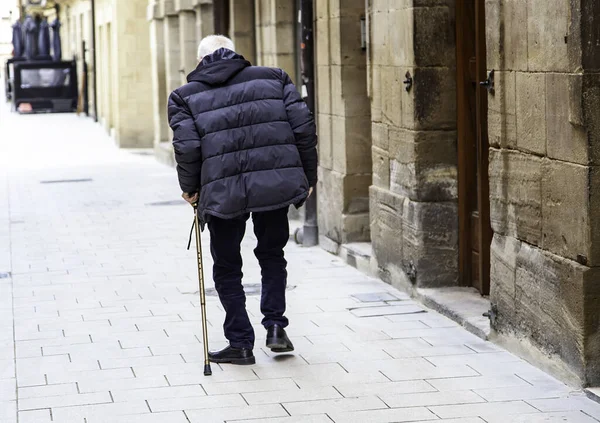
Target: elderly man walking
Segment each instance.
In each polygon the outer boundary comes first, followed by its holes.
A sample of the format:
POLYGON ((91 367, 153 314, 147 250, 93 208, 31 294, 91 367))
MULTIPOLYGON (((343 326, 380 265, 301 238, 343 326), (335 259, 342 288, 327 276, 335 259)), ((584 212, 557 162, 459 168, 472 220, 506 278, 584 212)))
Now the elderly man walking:
POLYGON ((287 282, 286 262, 283 250, 289 238, 288 208, 292 205, 300 207, 311 193, 317 181, 317 140, 314 119, 288 75, 281 69, 253 66, 235 51, 233 41, 223 36, 214 35, 202 39, 198 51, 199 66, 187 76, 187 84, 172 92, 169 99, 168 112, 169 122, 174 134, 173 142, 180 186, 185 200, 191 203, 198 201, 199 222, 208 224, 211 240, 211 253, 214 260, 213 277, 220 300, 226 313, 223 331, 230 345, 223 350, 209 353, 209 359, 216 363, 255 364, 253 352, 255 335, 246 310, 246 299, 242 284, 242 261, 240 245, 245 233, 247 219, 252 216, 257 245, 254 252, 262 270, 262 291, 260 308, 263 315, 262 323, 266 330, 266 346, 275 352, 290 352, 295 348, 283 329, 287 326, 285 289, 287 282))

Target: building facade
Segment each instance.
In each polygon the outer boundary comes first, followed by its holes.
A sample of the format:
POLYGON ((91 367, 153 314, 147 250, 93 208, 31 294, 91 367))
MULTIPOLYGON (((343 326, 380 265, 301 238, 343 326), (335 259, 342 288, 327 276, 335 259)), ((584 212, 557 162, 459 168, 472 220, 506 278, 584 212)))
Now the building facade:
POLYGON ((50 21, 59 16, 61 24, 61 35, 63 51, 63 60, 76 60, 78 65, 78 81, 80 85, 81 99, 87 98, 89 113, 96 118, 120 148, 152 148, 153 128, 149 123, 152 119, 151 94, 150 49, 150 33, 146 20, 146 0, 56 0, 52 3, 59 6, 57 15, 55 7, 48 7, 44 13, 50 21), (87 72, 84 77, 83 66, 84 60, 87 65, 87 72))
POLYGON ((372 1, 351 0, 315 3, 318 124, 320 139, 319 228, 323 247, 338 252, 348 243, 368 240, 372 246, 371 270, 384 280, 407 289, 471 286, 490 298, 493 336, 526 344, 556 361, 562 376, 585 385, 600 383, 599 282, 597 275, 600 215, 597 158, 600 49, 594 27, 600 16, 600 4, 592 0, 515 1, 495 0, 460 2, 448 0, 372 1), (360 49, 361 18, 366 18, 367 47, 360 49))
MULTIPOLYGON (((600 15, 600 4, 595 0, 314 0, 316 111, 319 141, 318 218, 321 248, 368 263, 363 269, 396 286, 416 294, 422 288, 470 287, 489 299, 492 337, 537 351, 554 361, 562 376, 583 385, 600 384, 600 298, 598 272, 600 260, 600 186, 598 167, 600 144, 600 45, 596 28, 600 15)), ((300 0, 95 0, 92 20, 92 0, 61 0, 67 54, 76 54, 82 39, 90 45, 95 32, 98 118, 123 147, 153 147, 160 161, 174 163, 167 117, 168 94, 185 82, 186 75, 196 66, 196 48, 201 38, 214 32, 231 36, 241 54, 255 64, 281 67, 300 82, 300 0)))

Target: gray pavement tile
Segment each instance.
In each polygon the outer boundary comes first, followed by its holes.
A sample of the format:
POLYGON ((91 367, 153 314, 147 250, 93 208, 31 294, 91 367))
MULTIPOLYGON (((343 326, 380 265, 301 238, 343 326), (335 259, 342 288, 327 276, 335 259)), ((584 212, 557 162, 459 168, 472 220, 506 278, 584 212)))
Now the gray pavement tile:
POLYGON ((48 423, 52 422, 51 415, 51 411, 48 407, 47 409, 34 410, 24 411, 18 411, 18 419, 19 423, 48 423))
MULTIPOLYGON (((113 423, 190 423, 183 411, 174 411, 172 412, 150 413, 146 413, 134 415, 117 416, 113 419, 113 423)), ((105 421, 103 419, 91 419, 87 419, 87 423, 101 423, 105 421)))
POLYGON ((440 420, 431 411, 424 407, 413 407, 404 409, 390 409, 376 410, 339 412, 328 414, 335 423, 392 423, 411 422, 431 420, 440 420))
POLYGON ((105 404, 113 402, 109 392, 96 392, 98 393, 70 394, 66 394, 58 396, 40 397, 36 397, 20 399, 18 404, 19 410, 31 410, 43 408, 56 408, 82 405, 105 404))
POLYGON ((510 389, 504 388, 476 389, 475 392, 489 402, 517 400, 524 400, 545 399, 565 397, 571 392, 571 389, 565 385, 561 386, 527 386, 511 387, 510 389))
POLYGON ((29 387, 23 387, 18 389, 19 400, 31 398, 47 397, 67 395, 74 395, 78 393, 78 389, 76 383, 70 383, 66 384, 46 385, 41 386, 29 387))
POLYGON ((430 392, 418 393, 396 394, 380 394, 380 398, 391 408, 398 408, 418 406, 431 406, 446 405, 469 404, 482 403, 486 401, 483 398, 471 391, 454 391, 450 392, 430 392))
POLYGON ((122 402, 157 399, 164 399, 191 396, 203 396, 207 394, 200 384, 196 385, 176 386, 169 386, 146 388, 126 389, 126 387, 119 387, 111 388, 111 393, 115 402, 122 402))
POLYGON ((242 394, 247 403, 251 405, 285 403, 334 399, 342 398, 339 392, 333 387, 325 386, 327 387, 317 387, 306 389, 298 389, 280 390, 269 392, 267 396, 263 392, 244 393, 242 394))
POLYGON ((266 404, 258 406, 244 405, 239 406, 214 409, 200 410, 184 410, 191 423, 221 423, 225 421, 234 421, 242 419, 253 419, 260 421, 267 418, 288 416, 288 414, 282 406, 278 404, 266 404))
POLYGON ((7 379, 0 379, 0 402, 7 402, 16 400, 16 378, 9 378, 7 379))
POLYGON ((125 377, 103 378, 99 378, 82 374, 77 383, 81 393, 103 392, 108 391, 141 389, 167 387, 168 383, 167 379, 162 375, 159 374, 146 377, 128 377, 132 373, 126 372, 125 377))
POLYGON ((562 412, 542 413, 538 413, 514 415, 505 415, 501 414, 487 415, 483 416, 487 423, 503 423, 507 422, 516 423, 585 423, 597 423, 598 421, 583 413, 574 411, 575 412, 562 412))
POLYGON ((435 391, 435 388, 430 384, 422 380, 416 380, 412 381, 388 382, 350 384, 344 383, 335 383, 334 386, 344 397, 356 397, 374 395, 382 396, 387 395, 399 395, 435 391))
POLYGON ((363 396, 365 397, 348 398, 306 401, 283 403, 283 405, 289 414, 293 416, 295 415, 318 414, 322 413, 329 414, 353 411, 372 410, 387 409, 388 407, 382 400, 375 396, 363 396))
POLYGON ((441 391, 466 390, 477 389, 502 388, 514 388, 527 387, 531 386, 527 382, 512 374, 507 375, 493 376, 478 376, 478 375, 470 377, 452 377, 428 380, 435 388, 441 391))
POLYGON ((600 421, 600 404, 590 400, 585 395, 579 394, 572 394, 565 398, 551 399, 539 399, 527 400, 528 403, 537 409, 543 412, 574 411, 582 411, 594 418, 600 421))
POLYGON ((0 401, 0 422, 5 423, 17 423, 17 406, 16 401, 0 401))
POLYGON ((189 396, 172 398, 152 399, 147 401, 152 412, 159 412, 183 410, 199 410, 206 411, 211 408, 234 407, 239 407, 247 405, 242 396, 238 394, 225 394, 227 395, 205 396, 207 395, 189 396))
POLYGON ((472 417, 481 416, 485 421, 485 415, 503 415, 535 413, 537 410, 533 407, 525 402, 521 401, 510 401, 506 402, 501 402, 474 404, 449 405, 437 406, 432 406, 428 408, 440 418, 449 418, 472 417))
POLYGON ((316 414, 314 415, 292 416, 288 417, 270 418, 251 419, 235 420, 235 423, 301 423, 330 423, 333 421, 325 414, 316 414))
POLYGON ((84 418, 89 422, 112 422, 117 420, 118 416, 128 416, 138 414, 146 414, 150 411, 145 401, 136 401, 132 402, 115 403, 65 407, 52 408, 53 422, 75 422, 79 423, 84 422, 84 418))

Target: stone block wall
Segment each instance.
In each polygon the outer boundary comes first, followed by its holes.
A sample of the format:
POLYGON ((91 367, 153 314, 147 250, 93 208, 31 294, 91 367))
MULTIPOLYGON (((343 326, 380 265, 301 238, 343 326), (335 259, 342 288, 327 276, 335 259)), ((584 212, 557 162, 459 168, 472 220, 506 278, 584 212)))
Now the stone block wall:
POLYGON ((98 57, 103 59, 98 64, 98 76, 99 116, 100 120, 111 134, 119 147, 131 148, 152 147, 154 138, 154 126, 148 124, 152 119, 152 83, 150 37, 150 31, 146 17, 148 0, 133 0, 126 2, 111 0, 97 0, 96 5, 96 33, 98 57))
MULTIPOLYGON (((85 54, 85 58, 88 65, 88 89, 89 101, 88 105, 90 115, 96 115, 94 108, 93 86, 94 70, 94 57, 92 49, 91 4, 91 0, 80 0, 80 1, 61 4, 60 12, 62 51, 62 56, 63 60, 71 60, 75 55, 78 59, 78 83, 81 88, 83 82, 82 41, 86 41, 86 46, 88 50, 85 54)), ((48 23, 52 23, 57 16, 54 10, 44 12, 48 19, 48 23)))
POLYGON ((370 221, 372 245, 380 276, 388 282, 409 287, 415 286, 428 287, 456 285, 458 276, 457 141, 456 137, 455 14, 453 0, 424 0, 396 1, 372 0, 368 11, 369 55, 369 95, 371 104, 373 181, 370 191, 370 221), (412 77, 410 89, 403 82, 412 77))
MULTIPOLYGON (((263 66, 278 67, 283 69, 289 74, 293 81, 297 82, 296 42, 295 21, 297 17, 295 0, 255 0, 256 53, 256 64, 263 66)), ((236 3, 233 8, 241 13, 236 3)))
POLYGON ((316 2, 315 17, 317 116, 320 161, 319 176, 319 230, 323 245, 333 245, 334 250, 342 243, 370 240, 369 216, 369 187, 372 181, 371 140, 371 113, 367 91, 367 56, 361 45, 361 18, 365 17, 364 0, 338 0, 326 2, 316 2))
POLYGON ((491 302, 496 315, 493 325, 500 336, 526 337, 544 352, 561 360, 569 373, 583 384, 597 384, 600 380, 600 333, 598 329, 598 278, 600 226, 598 160, 600 125, 600 50, 593 20, 600 18, 600 4, 592 0, 532 0, 524 1, 486 0, 487 67, 496 71, 495 94, 489 96, 490 182, 491 224, 495 234, 491 250, 491 302))

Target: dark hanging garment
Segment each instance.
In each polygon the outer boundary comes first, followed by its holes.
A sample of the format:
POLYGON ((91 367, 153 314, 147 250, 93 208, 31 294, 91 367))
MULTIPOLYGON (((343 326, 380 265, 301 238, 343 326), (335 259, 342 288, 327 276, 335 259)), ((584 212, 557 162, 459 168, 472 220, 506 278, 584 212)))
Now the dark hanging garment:
POLYGON ((50 53, 50 29, 48 24, 45 18, 41 23, 39 28, 38 43, 38 59, 43 60, 51 60, 50 53))
POLYGON ((60 34, 60 30, 61 24, 57 18, 51 25, 52 31, 52 57, 54 61, 61 61, 62 57, 62 50, 60 34))
POLYGON ((38 28, 32 16, 27 16, 23 25, 24 35, 24 55, 28 60, 32 60, 36 58, 37 54, 38 44, 38 28))
POLYGON ((24 52, 23 34, 21 22, 17 21, 12 27, 13 31, 12 35, 13 55, 15 58, 19 58, 23 56, 24 52))

